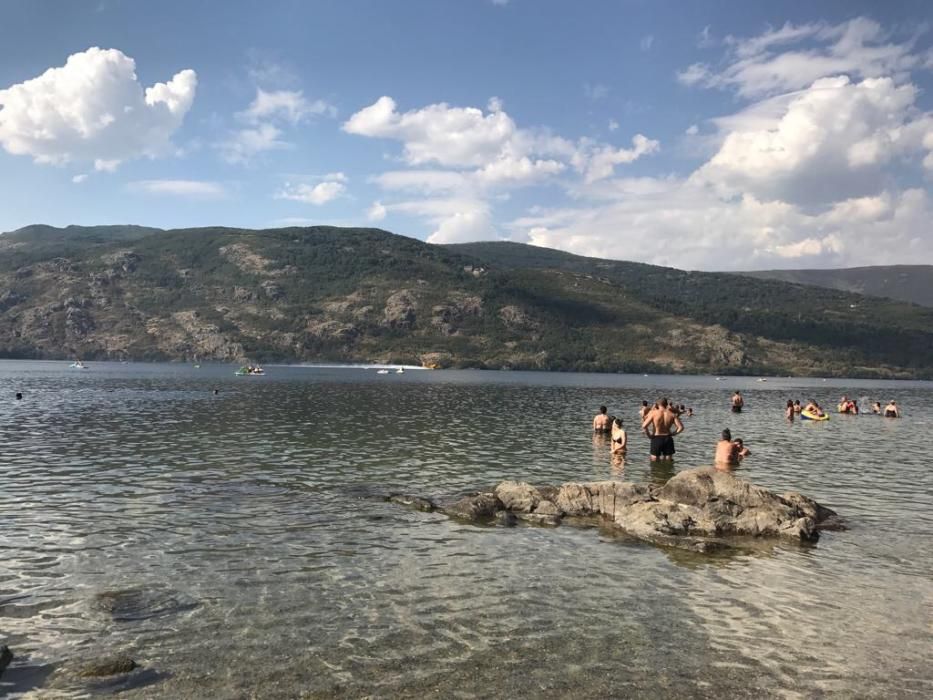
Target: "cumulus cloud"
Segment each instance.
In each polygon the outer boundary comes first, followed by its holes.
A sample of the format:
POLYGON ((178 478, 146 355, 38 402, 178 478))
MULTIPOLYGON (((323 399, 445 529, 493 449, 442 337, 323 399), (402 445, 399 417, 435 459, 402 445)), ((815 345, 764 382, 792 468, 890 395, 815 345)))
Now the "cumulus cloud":
POLYGON ((347 191, 344 183, 348 180, 343 173, 332 173, 322 181, 315 184, 300 183, 296 184, 288 183, 275 195, 276 199, 297 201, 318 206, 325 204, 343 195, 347 191))
POLYGON ((920 189, 878 195, 882 202, 848 200, 816 212, 781 201, 762 201, 747 193, 737 199, 721 197, 711 188, 690 180, 646 178, 635 182, 602 182, 577 194, 584 200, 576 206, 541 210, 508 223, 508 230, 536 245, 559 248, 583 255, 635 260, 690 269, 742 270, 775 267, 830 267, 871 264, 893 264, 908 259, 933 260, 933 243, 928 234, 928 222, 933 210, 928 194, 920 189), (861 215, 846 218, 853 211, 861 215))
POLYGON ((118 50, 93 47, 69 56, 64 66, 49 69, 39 76, 0 90, 0 145, 11 154, 31 156, 37 163, 62 165, 71 162, 93 162, 98 170, 112 170, 124 161, 143 156, 155 157, 171 152, 170 138, 181 125, 194 100, 197 86, 197 74, 191 69, 181 70, 168 81, 144 88, 137 79, 135 61, 118 50))
POLYGON ((194 199, 224 199, 227 195, 225 188, 220 184, 215 182, 195 180, 180 180, 161 179, 157 180, 146 180, 130 182, 127 187, 130 191, 135 192, 156 195, 163 195, 194 199))
POLYGON ((817 80, 808 88, 792 95, 781 113, 769 117, 752 109, 747 120, 738 115, 724 122, 728 130, 717 153, 696 174, 696 178, 741 192, 751 192, 760 197, 810 203, 830 201, 875 192, 883 185, 886 165, 899 156, 906 156, 921 145, 914 123, 916 116, 913 106, 918 92, 911 83, 899 85, 890 78, 873 78, 854 83, 842 76, 817 80))
POLYGON ((72 177, 72 182, 75 184, 80 184, 86 181, 88 177, 88 174, 84 173, 83 174, 79 174, 72 177))
POLYGON ((632 148, 619 148, 587 138, 571 141, 541 129, 519 128, 496 97, 489 100, 486 111, 472 107, 457 107, 441 103, 401 113, 392 97, 384 96, 352 115, 342 126, 347 133, 370 137, 396 140, 402 143, 402 160, 413 169, 388 171, 372 179, 386 191, 416 193, 427 197, 422 208, 414 207, 414 201, 381 203, 385 212, 400 211, 422 217, 436 227, 431 240, 463 240, 470 235, 488 237, 493 229, 489 202, 499 201, 512 189, 547 181, 572 169, 592 181, 611 176, 616 166, 629 163, 658 149, 659 143, 640 134, 633 137, 632 148), (451 201, 458 205, 451 210, 451 201))
POLYGON ((291 148, 292 144, 282 139, 282 130, 268 123, 263 123, 253 127, 241 129, 230 133, 227 138, 215 144, 224 160, 232 164, 246 164, 259 154, 267 151, 287 149, 291 148))

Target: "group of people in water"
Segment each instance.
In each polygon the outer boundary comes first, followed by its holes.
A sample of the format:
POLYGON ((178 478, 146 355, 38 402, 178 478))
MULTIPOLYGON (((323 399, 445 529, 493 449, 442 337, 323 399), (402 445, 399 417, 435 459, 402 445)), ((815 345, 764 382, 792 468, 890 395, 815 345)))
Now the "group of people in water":
MULTIPOLYGON (((785 418, 792 422, 796 416, 802 414, 824 418, 826 414, 822 407, 812 399, 802 406, 800 400, 792 400, 788 399, 785 408, 785 418)), ((871 413, 889 418, 900 418, 900 410, 895 401, 891 400, 883 408, 880 402, 876 401, 871 404, 871 413)), ((842 414, 858 415, 861 411, 857 400, 844 395, 837 406, 838 412, 842 414)))
MULTIPOLYGON (((667 398, 663 398, 652 406, 645 400, 639 412, 641 430, 650 441, 649 452, 651 462, 673 460, 676 451, 674 438, 686 429, 680 417, 693 415, 693 410, 682 404, 676 404, 667 398)), ((600 412, 593 418, 593 431, 597 434, 609 434, 611 442, 611 453, 615 456, 624 459, 628 445, 628 438, 622 418, 609 415, 607 406, 600 406, 600 412)), ((733 439, 730 432, 727 428, 722 434, 722 440, 716 445, 716 466, 734 466, 751 453, 741 439, 733 439)))
MULTIPOLYGON (((650 441, 649 453, 651 462, 672 460, 676 452, 674 438, 685 430, 681 417, 693 417, 693 409, 664 398, 651 406, 648 401, 643 401, 639 413, 641 430, 650 441)), ((607 406, 601 406, 599 412, 593 419, 593 433, 610 436, 612 456, 624 460, 628 446, 628 438, 622 418, 610 415, 607 406)), ((716 444, 714 462, 719 469, 733 467, 752 454, 741 438, 733 438, 729 428, 722 431, 720 440, 716 444)), ((796 416, 803 414, 812 417, 826 416, 817 402, 812 399, 803 405, 798 401, 788 400, 784 416, 792 422, 796 416)), ((883 409, 879 401, 871 405, 871 413, 893 418, 900 418, 900 409, 892 399, 883 409)), ((839 413, 859 414, 858 401, 843 395, 838 406, 839 413)), ((737 390, 733 395, 730 404, 731 412, 740 413, 745 405, 741 392, 737 390)))

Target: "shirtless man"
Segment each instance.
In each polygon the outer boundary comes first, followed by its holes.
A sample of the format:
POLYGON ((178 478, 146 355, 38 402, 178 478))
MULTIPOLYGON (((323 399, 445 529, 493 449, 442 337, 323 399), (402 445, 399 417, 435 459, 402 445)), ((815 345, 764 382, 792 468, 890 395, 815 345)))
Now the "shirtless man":
POLYGON ((668 399, 664 397, 659 403, 658 408, 652 410, 643 418, 642 427, 646 432, 653 425, 653 432, 651 436, 650 455, 651 461, 664 460, 672 460, 675 453, 673 436, 683 432, 684 428, 683 424, 678 416, 670 410, 668 399), (676 429, 675 433, 670 430, 672 426, 676 429))
POLYGON ((736 447, 732 440, 731 431, 727 428, 722 431, 721 440, 717 442, 715 453, 715 464, 717 468, 737 466, 738 462, 738 458, 736 452, 736 447))
POLYGON ((894 418, 900 418, 899 409, 893 399, 885 406, 883 416, 885 417, 894 418))
POLYGON ((744 400, 739 391, 736 390, 733 396, 731 401, 732 405, 731 410, 736 413, 741 412, 744 405, 744 400))
POLYGON ((610 432, 611 424, 611 420, 607 413, 608 410, 606 406, 600 406, 600 413, 595 416, 593 420, 593 433, 606 433, 610 432))
POLYGON ((639 411, 639 416, 643 421, 645 417, 650 410, 649 406, 647 401, 643 401, 641 407, 639 411))

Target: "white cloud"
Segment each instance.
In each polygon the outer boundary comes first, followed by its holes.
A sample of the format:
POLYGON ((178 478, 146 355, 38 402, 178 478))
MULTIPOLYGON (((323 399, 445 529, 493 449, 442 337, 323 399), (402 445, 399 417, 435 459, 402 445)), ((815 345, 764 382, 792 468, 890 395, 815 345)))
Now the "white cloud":
POLYGON ((371 221, 380 221, 385 219, 387 215, 387 209, 381 202, 377 201, 372 204, 367 213, 367 219, 371 221))
POLYGON ((815 212, 780 201, 765 202, 746 194, 737 199, 720 197, 709 187, 684 179, 654 180, 647 178, 632 182, 603 181, 589 188, 594 198, 586 199, 587 187, 577 193, 582 201, 576 206, 542 210, 509 223, 508 228, 516 236, 537 244, 595 257, 642 260, 649 263, 695 269, 743 270, 776 267, 826 267, 899 263, 906 259, 933 260, 933 242, 928 233, 933 207, 925 191, 913 188, 900 194, 886 193, 878 197, 886 202, 849 201, 815 212), (844 218, 845 210, 860 212, 860 216, 844 218))
POLYGON ((608 123, 608 130, 611 132, 617 131, 620 126, 619 122, 613 119, 610 119, 608 123))
POLYGON ((516 128, 511 118, 503 111, 493 111, 485 115, 481 109, 450 107, 444 103, 430 105, 422 109, 402 113, 396 112, 396 103, 391 97, 383 96, 373 104, 355 113, 343 126, 345 132, 364 136, 397 139, 404 142, 404 159, 413 166, 434 162, 455 167, 482 166, 499 155, 515 134, 516 128))
POLYGON ((639 44, 642 51, 646 51, 650 50, 653 44, 654 40, 654 36, 650 34, 642 37, 639 44))
POLYGON ((762 34, 751 38, 726 37, 725 44, 731 48, 724 68, 717 70, 706 64, 696 63, 677 73, 678 80, 687 85, 735 89, 740 96, 756 98, 803 88, 822 78, 846 74, 852 78, 901 77, 911 70, 923 67, 926 60, 922 54, 914 52, 913 39, 895 42, 875 20, 859 17, 839 24, 813 23, 796 26, 788 23, 778 29, 770 29, 762 34), (779 51, 774 50, 790 46, 798 48, 779 51))
POLYGON ((507 200, 508 190, 549 180, 573 169, 592 181, 611 176, 615 166, 631 162, 658 149, 658 142, 639 134, 634 137, 632 149, 618 148, 586 138, 574 142, 552 134, 545 129, 520 129, 504 110, 500 100, 491 98, 487 111, 470 107, 453 107, 443 103, 401 113, 393 99, 385 96, 351 116, 342 127, 346 132, 370 137, 395 139, 402 143, 404 161, 415 169, 388 171, 371 179, 388 192, 418 194, 427 198, 420 201, 380 202, 380 212, 400 211, 423 218, 435 228, 430 241, 465 240, 467 236, 490 237, 494 232, 490 203, 507 200), (423 167, 429 164, 440 166, 434 169, 423 167))
POLYGON ((271 124, 264 123, 252 128, 248 128, 235 131, 229 134, 228 138, 215 144, 224 160, 232 164, 246 164, 257 155, 267 151, 287 149, 293 147, 290 143, 282 139, 282 131, 271 124))
POLYGON ((698 48, 705 49, 714 47, 717 43, 712 34, 710 25, 706 25, 697 36, 696 44, 698 48))
POLYGON ((79 174, 72 177, 72 182, 76 184, 80 184, 86 181, 89 175, 85 173, 83 174, 79 174))
POLYGON ((698 134, 699 130, 698 125, 694 124, 685 130, 685 134, 689 136, 693 136, 698 134))
POLYGON ((143 180, 129 183, 127 187, 130 191, 148 194, 174 196, 193 199, 224 199, 227 195, 225 188, 220 184, 215 182, 194 180, 143 180))
POLYGON ((171 152, 170 138, 182 123, 193 102, 197 86, 197 76, 193 70, 181 70, 167 83, 157 83, 145 89, 137 80, 135 61, 118 50, 93 48, 69 56, 64 66, 49 69, 40 76, 0 90, 0 145, 13 155, 28 155, 38 163, 59 165, 71 162, 95 162, 96 169, 113 169, 126 160, 146 156, 154 157, 171 152))
POLYGON ((659 142, 648 138, 641 134, 636 134, 632 140, 632 149, 617 148, 607 145, 594 145, 586 144, 578 150, 573 159, 574 165, 579 172, 583 173, 585 181, 589 183, 611 176, 616 165, 631 163, 644 155, 656 152, 659 148, 659 142))
POLYGON ((695 175, 702 180, 739 192, 751 192, 760 197, 809 203, 830 201, 873 193, 883 185, 886 167, 892 159, 919 151, 921 139, 913 122, 917 119, 914 107, 917 91, 912 84, 897 85, 891 78, 871 78, 855 84, 845 77, 821 79, 805 90, 793 94, 780 111, 773 115, 753 109, 746 120, 741 114, 720 123, 728 128, 718 152, 695 175))
POLYGON ((342 173, 336 173, 340 177, 330 180, 326 180, 313 185, 305 183, 294 184, 286 183, 283 189, 276 193, 275 198, 280 199, 297 201, 318 206, 325 204, 343 195, 346 191, 345 178, 342 173))
POLYGON ((336 108, 332 105, 323 100, 310 101, 304 97, 302 91, 293 91, 283 90, 267 92, 261 88, 257 88, 257 96, 244 112, 239 113, 238 117, 249 123, 254 124, 273 119, 280 119, 294 125, 306 120, 314 116, 326 115, 332 117, 336 117, 336 108))

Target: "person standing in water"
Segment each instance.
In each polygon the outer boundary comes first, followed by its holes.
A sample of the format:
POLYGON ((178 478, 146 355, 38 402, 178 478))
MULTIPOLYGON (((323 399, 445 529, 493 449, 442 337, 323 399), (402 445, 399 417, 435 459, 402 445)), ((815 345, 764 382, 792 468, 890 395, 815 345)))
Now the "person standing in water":
POLYGON ((593 418, 593 433, 606 433, 610 432, 611 422, 607 412, 608 410, 605 405, 600 407, 600 412, 593 418))
POLYGON ((663 397, 655 409, 651 410, 645 417, 642 423, 642 428, 647 432, 649 427, 653 427, 650 440, 650 461, 665 460, 672 460, 675 453, 674 436, 683 432, 684 426, 677 414, 670 410, 668 399, 663 397))
POLYGON ((785 412, 785 418, 789 421, 793 421, 796 413, 795 404, 790 400, 788 400, 786 405, 785 412))
POLYGON ((732 398, 731 403, 731 408, 732 412, 737 413, 741 412, 744 405, 744 400, 741 395, 739 390, 736 390, 732 398))
POLYGON ((623 420, 617 417, 613 421, 611 432, 611 450, 612 454, 624 457, 627 450, 627 434, 623 427, 623 420))
POLYGON ((794 411, 796 414, 800 414, 802 410, 802 406, 799 399, 795 400, 793 405, 794 407, 794 411))
POLYGON ((885 417, 894 418, 899 418, 900 416, 899 409, 893 399, 885 406, 883 416, 885 417))
POLYGON ((650 410, 649 406, 648 401, 642 401, 642 405, 639 411, 639 416, 643 421, 645 417, 650 410))
POLYGON ((732 440, 731 431, 727 428, 722 431, 721 438, 717 443, 715 451, 715 466, 718 468, 736 466, 738 462, 735 445, 732 440))

